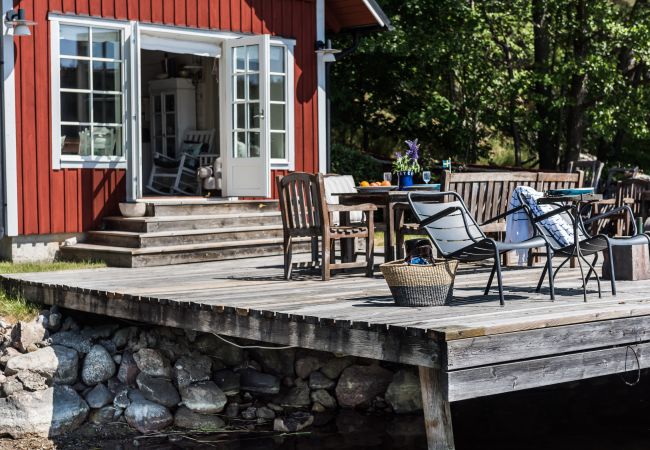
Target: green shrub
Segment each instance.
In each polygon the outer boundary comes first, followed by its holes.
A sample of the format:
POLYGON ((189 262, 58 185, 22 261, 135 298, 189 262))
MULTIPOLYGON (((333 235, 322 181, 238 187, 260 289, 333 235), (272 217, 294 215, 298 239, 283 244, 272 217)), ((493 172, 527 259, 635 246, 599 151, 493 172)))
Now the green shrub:
POLYGON ((353 176, 357 184, 364 180, 371 181, 379 181, 383 180, 384 167, 382 162, 364 153, 357 149, 344 146, 340 144, 333 144, 331 152, 331 171, 337 174, 353 176))

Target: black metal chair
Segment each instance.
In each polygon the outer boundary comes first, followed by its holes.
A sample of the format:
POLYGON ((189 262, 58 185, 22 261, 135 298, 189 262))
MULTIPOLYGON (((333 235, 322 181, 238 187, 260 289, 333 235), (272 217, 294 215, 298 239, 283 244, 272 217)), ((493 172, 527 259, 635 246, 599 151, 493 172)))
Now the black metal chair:
MULTIPOLYGON (((421 228, 425 230, 438 251, 439 256, 448 259, 457 260, 461 262, 475 262, 494 259, 494 263, 485 292, 487 296, 491 286, 496 272, 501 306, 505 304, 504 299, 500 257, 503 253, 513 250, 547 247, 547 251, 551 251, 547 242, 542 236, 535 236, 520 243, 507 243, 488 238, 481 230, 478 224, 471 215, 459 194, 455 192, 425 193, 413 192, 408 195, 409 204, 419 223, 421 228), (449 202, 443 202, 446 197, 452 197, 456 200, 449 202)), ((551 299, 554 299, 554 293, 553 280, 549 276, 551 299)), ((548 258, 546 269, 552 274, 551 258, 548 258)), ((501 217, 516 212, 514 209, 500 216, 501 217)))
MULTIPOLYGON (((590 266, 587 275, 583 280, 583 288, 586 292, 586 285, 593 274, 596 278, 600 298, 602 296, 600 282, 595 267, 601 252, 607 251, 609 256, 611 289, 613 295, 616 295, 615 268, 612 247, 619 246, 650 245, 650 235, 638 233, 632 210, 627 204, 599 215, 593 216, 588 219, 583 219, 583 214, 578 213, 575 218, 570 212, 570 208, 566 205, 555 203, 550 204, 553 210, 542 215, 535 216, 527 203, 526 198, 519 192, 520 203, 525 211, 537 234, 544 237, 551 249, 548 260, 555 256, 563 256, 567 258, 556 268, 554 273, 549 273, 549 279, 554 280, 558 272, 572 257, 576 256, 575 242, 568 245, 562 245, 554 236, 544 223, 547 218, 554 216, 558 216, 573 227, 577 220, 578 242, 580 254, 585 257, 593 255, 594 259, 590 264, 584 257, 583 260, 590 266), (591 235, 588 231, 588 226, 596 222, 623 213, 629 213, 632 225, 632 236, 610 237, 604 234, 591 235)), ((537 286, 538 293, 547 270, 551 270, 551 264, 545 267, 537 286)), ((592 207, 588 204, 583 208, 587 209, 592 207)), ((584 209, 580 212, 584 213, 584 209)))

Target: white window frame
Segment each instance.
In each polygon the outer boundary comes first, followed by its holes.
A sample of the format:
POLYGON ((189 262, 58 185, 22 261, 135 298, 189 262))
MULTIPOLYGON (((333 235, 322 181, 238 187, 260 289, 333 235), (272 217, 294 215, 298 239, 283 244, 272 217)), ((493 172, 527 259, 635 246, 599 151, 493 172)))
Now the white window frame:
POLYGON ((52 109, 52 118, 51 122, 52 134, 52 166, 54 170, 70 168, 104 169, 108 168, 127 169, 127 154, 132 146, 131 131, 129 118, 131 109, 130 101, 131 73, 131 63, 130 44, 132 29, 132 25, 126 21, 96 19, 84 17, 50 14, 48 18, 50 22, 51 105, 52 109), (60 64, 60 25, 66 25, 107 28, 121 31, 122 37, 122 121, 122 145, 123 155, 115 157, 105 156, 86 156, 61 154, 61 117, 60 64))
MULTIPOLYGON (((294 39, 288 39, 273 37, 270 40, 270 46, 281 46, 285 47, 286 67, 285 87, 286 97, 285 119, 287 152, 287 159, 270 158, 270 163, 271 169, 280 170, 295 170, 295 88, 294 81, 295 63, 294 50, 296 42, 294 39)), ((269 134, 269 153, 271 150, 271 140, 269 134)))

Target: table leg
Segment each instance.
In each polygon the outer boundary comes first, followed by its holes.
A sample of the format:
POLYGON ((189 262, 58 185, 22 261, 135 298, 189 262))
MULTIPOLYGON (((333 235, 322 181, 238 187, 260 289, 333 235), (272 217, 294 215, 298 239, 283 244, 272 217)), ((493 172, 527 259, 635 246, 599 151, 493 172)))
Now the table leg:
POLYGON ((395 260, 395 242, 396 238, 395 231, 395 224, 394 203, 388 202, 386 206, 386 216, 387 214, 386 223, 386 229, 384 238, 385 252, 385 260, 386 262, 395 260))
MULTIPOLYGON (((356 249, 355 248, 355 238, 345 238, 340 240, 341 250, 341 261, 345 263, 346 262, 351 262, 355 260, 356 249)), ((350 212, 341 212, 340 215, 341 226, 349 226, 351 222, 350 219, 350 212)))

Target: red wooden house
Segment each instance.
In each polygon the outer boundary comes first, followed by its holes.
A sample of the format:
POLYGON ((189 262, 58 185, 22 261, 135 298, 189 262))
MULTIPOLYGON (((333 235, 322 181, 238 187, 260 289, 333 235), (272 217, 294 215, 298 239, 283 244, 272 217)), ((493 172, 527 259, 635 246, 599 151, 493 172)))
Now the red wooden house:
POLYGON ((23 9, 32 35, 17 37, 21 21, 3 16, 4 82, 2 92, 2 135, 3 257, 13 259, 49 257, 63 239, 100 228, 104 216, 118 214, 119 202, 142 202, 161 194, 148 189, 151 172, 162 157, 177 159, 183 151, 219 153, 223 173, 222 195, 229 198, 272 197, 272 175, 292 170, 325 172, 327 155, 326 84, 325 67, 332 54, 319 49, 330 34, 346 32, 357 33, 389 27, 388 20, 373 0, 3 0, 4 12, 23 9), (198 146, 185 138, 195 129, 211 135, 209 144, 198 146))

